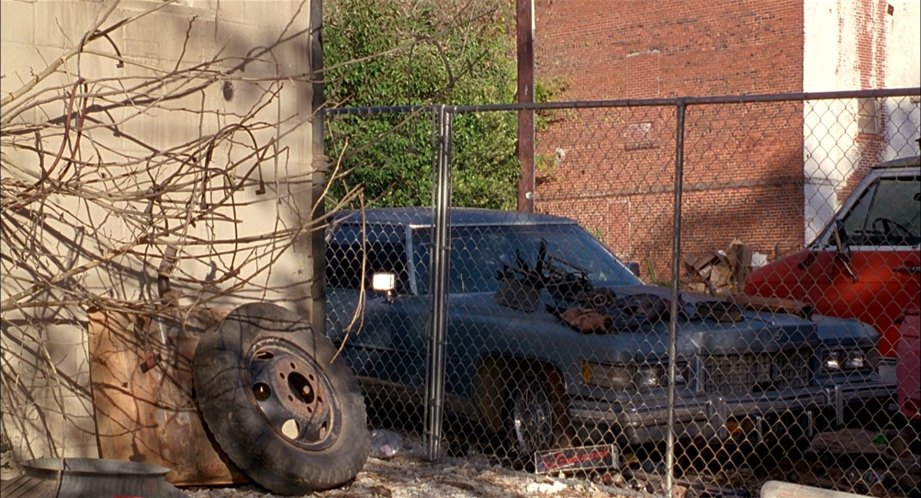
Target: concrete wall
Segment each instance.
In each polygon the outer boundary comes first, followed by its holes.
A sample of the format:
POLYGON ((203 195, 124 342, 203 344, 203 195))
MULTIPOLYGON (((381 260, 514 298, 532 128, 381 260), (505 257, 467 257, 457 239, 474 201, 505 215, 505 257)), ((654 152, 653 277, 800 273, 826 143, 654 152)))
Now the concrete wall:
POLYGON ((323 242, 306 226, 323 181, 321 122, 312 112, 319 97, 310 67, 319 63, 318 37, 310 29, 319 25, 319 3, 295 0, 180 0, 156 10, 163 2, 151 0, 98 1, 2 0, 1 97, 17 97, 3 106, 3 133, 39 124, 37 134, 6 135, 2 143, 4 195, 35 182, 53 158, 46 153, 43 166, 34 147, 56 152, 62 143, 61 120, 71 88, 91 93, 85 126, 79 151, 71 153, 73 134, 64 150, 80 159, 54 172, 66 172, 74 189, 60 189, 38 202, 25 202, 23 210, 4 210, 3 255, 17 255, 3 261, 2 299, 3 429, 19 458, 51 456, 97 456, 89 375, 86 310, 97 304, 87 296, 98 296, 105 302, 148 305, 156 300, 157 268, 168 245, 180 250, 174 281, 182 305, 232 306, 243 301, 271 299, 321 324, 322 292, 312 254, 323 242), (178 186, 168 183, 174 172, 230 168, 207 182, 178 186), (145 209, 137 194, 159 184, 176 188, 158 198, 149 221, 136 215, 145 209), (107 36, 87 42, 80 56, 74 55, 87 30, 107 14, 99 29, 116 26, 107 36), (219 204, 230 185, 253 184, 238 191, 214 213, 205 215, 204 204, 219 204), (135 85, 148 84, 155 76, 170 75, 170 85, 145 87, 143 104, 135 85), (58 60, 64 63, 30 90, 29 82, 58 60), (266 159, 240 161, 258 145, 266 159), (206 138, 215 137, 210 163, 205 158, 206 138), (197 151, 194 155, 171 157, 174 150, 197 151), (73 269, 81 270, 68 280, 59 276, 73 269), (22 102, 32 102, 25 113, 16 112, 22 102), (124 65, 118 68, 115 50, 120 52, 124 65), (253 183, 261 175, 263 190, 253 183), (73 85, 81 77, 88 86, 73 85))

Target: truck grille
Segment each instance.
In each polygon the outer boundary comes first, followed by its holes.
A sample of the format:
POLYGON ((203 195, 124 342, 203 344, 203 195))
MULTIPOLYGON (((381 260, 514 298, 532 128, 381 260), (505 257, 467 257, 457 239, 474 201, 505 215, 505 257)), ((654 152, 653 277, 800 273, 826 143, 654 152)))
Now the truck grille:
POLYGON ((808 386, 813 382, 813 373, 810 363, 813 353, 812 348, 803 348, 799 349, 769 353, 747 353, 739 355, 719 355, 706 357, 703 361, 702 377, 704 393, 727 396, 737 396, 792 389, 808 386))

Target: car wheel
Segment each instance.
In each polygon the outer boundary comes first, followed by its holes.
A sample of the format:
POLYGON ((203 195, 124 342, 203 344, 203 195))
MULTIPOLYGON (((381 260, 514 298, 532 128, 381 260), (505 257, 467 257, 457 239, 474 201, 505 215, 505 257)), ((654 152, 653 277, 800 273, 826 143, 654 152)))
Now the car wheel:
POLYGON ((307 322, 286 309, 268 303, 252 303, 240 306, 231 312, 217 328, 204 335, 197 346, 193 366, 194 383, 198 405, 208 428, 219 446, 235 464, 257 483, 278 494, 303 494, 341 484, 353 478, 363 466, 369 454, 370 442, 365 406, 356 378, 340 357, 334 360, 335 350, 326 337, 315 332, 307 322))
POLYGON ((811 447, 812 439, 812 429, 802 420, 803 416, 793 416, 788 414, 781 417, 779 421, 775 423, 769 432, 765 434, 763 440, 755 450, 758 460, 765 465, 772 465, 786 460, 791 461, 800 458, 808 452, 811 447))
POLYGON ((513 454, 517 462, 523 464, 532 460, 534 453, 550 449, 554 446, 558 436, 559 421, 554 409, 546 383, 533 375, 529 375, 511 386, 509 401, 509 419, 511 443, 513 454))

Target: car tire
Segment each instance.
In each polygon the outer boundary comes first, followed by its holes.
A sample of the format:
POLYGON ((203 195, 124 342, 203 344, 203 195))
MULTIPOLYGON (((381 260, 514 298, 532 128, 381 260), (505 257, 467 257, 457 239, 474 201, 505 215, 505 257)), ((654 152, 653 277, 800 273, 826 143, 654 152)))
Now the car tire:
POLYGON ((217 328, 203 335, 196 349, 193 366, 195 396, 204 421, 218 445, 231 460, 254 481, 276 494, 296 495, 337 486, 352 479, 366 462, 371 447, 364 401, 355 377, 324 335, 316 333, 308 323, 293 312, 269 303, 249 303, 234 309, 217 328))
POLYGON ((803 425, 802 415, 796 416, 786 414, 775 424, 769 433, 764 436, 764 440, 756 447, 754 453, 758 456, 757 460, 764 465, 773 465, 785 461, 791 461, 801 458, 810 450, 812 442, 812 429, 803 425))
POLYGON ((539 376, 533 374, 523 376, 516 382, 511 382, 507 406, 509 443, 514 463, 521 465, 531 464, 535 453, 548 450, 555 446, 559 436, 559 417, 554 407, 549 386, 539 376))

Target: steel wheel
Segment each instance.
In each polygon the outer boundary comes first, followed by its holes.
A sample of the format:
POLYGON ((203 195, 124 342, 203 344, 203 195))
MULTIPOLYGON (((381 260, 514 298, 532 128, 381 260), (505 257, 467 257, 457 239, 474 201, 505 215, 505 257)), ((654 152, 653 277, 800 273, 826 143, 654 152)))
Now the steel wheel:
POLYGON ((511 431, 515 454, 521 462, 529 461, 534 453, 552 448, 556 440, 556 429, 558 424, 550 398, 543 382, 533 377, 529 376, 512 388, 510 401, 511 431))
POLYGON ((369 454, 370 442, 364 402, 357 382, 348 366, 338 357, 334 362, 335 350, 325 335, 315 333, 307 322, 284 308, 264 303, 254 303, 238 307, 226 317, 219 327, 203 336, 197 347, 193 365, 193 374, 197 401, 205 423, 218 445, 231 460, 254 481, 277 494, 299 495, 341 484, 353 478, 363 466, 369 454))
POLYGON ((247 357, 247 375, 256 405, 269 425, 278 435, 307 450, 321 450, 332 445, 339 436, 342 418, 339 414, 341 410, 329 379, 312 358, 294 344, 271 338, 256 342, 247 357))

